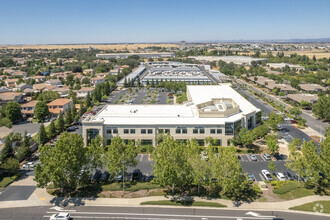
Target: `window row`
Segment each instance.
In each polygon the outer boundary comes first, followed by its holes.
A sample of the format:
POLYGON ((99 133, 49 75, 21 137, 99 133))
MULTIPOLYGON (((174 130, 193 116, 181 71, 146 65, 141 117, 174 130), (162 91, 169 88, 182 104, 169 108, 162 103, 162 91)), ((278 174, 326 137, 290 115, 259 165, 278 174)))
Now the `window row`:
MULTIPOLYGON (((205 134, 205 128, 201 127, 197 127, 193 128, 193 134, 205 134)), ((183 127, 179 127, 175 129, 175 133, 178 134, 186 134, 188 133, 188 129, 183 127)), ((106 133, 109 134, 118 134, 118 128, 107 128, 106 133)), ((136 134, 136 129, 123 129, 123 133, 126 134, 136 134)), ((216 128, 218 129, 210 129, 210 134, 222 134, 222 129, 216 128)), ((141 134, 153 134, 153 129, 142 129, 140 130, 141 134)), ((158 129, 158 133, 161 134, 171 134, 170 129, 158 129)), ((228 133, 227 131, 227 134, 229 134, 232 132, 228 133)))

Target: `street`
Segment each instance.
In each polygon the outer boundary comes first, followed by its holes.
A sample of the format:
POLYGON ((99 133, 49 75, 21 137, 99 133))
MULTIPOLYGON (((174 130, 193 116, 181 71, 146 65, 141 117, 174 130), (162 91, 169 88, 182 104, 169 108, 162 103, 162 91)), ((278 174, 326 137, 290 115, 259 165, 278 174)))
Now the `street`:
POLYGON ((330 217, 310 214, 304 214, 292 212, 268 211, 257 211, 251 212, 248 210, 234 210, 222 209, 194 208, 174 208, 170 207, 166 208, 162 207, 113 207, 91 206, 75 206, 62 208, 56 207, 46 206, 44 207, 35 207, 13 208, 0 209, 0 219, 14 219, 18 220, 39 219, 48 219, 53 214, 61 212, 66 212, 70 213, 73 220, 82 219, 128 219, 135 220, 147 219, 151 220, 174 219, 233 219, 237 220, 250 219, 273 219, 273 218, 289 220, 308 220, 312 219, 317 220, 325 220, 330 217))

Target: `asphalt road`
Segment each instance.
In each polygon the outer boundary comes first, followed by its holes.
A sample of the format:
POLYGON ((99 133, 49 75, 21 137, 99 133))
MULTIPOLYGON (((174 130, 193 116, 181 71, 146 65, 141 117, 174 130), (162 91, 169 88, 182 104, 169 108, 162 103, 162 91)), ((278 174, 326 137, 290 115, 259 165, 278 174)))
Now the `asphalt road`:
POLYGON ((226 210, 219 208, 220 209, 194 208, 186 208, 140 207, 89 207, 84 206, 68 207, 61 209, 49 206, 47 207, 35 207, 13 208, 0 209, 0 219, 15 219, 19 220, 24 219, 24 220, 35 219, 48 219, 53 214, 60 212, 66 212, 70 213, 73 220, 82 219, 122 219, 139 220, 144 219, 155 220, 190 219, 194 220, 201 219, 233 219, 237 220, 250 219, 272 219, 275 217, 287 220, 311 220, 309 219, 318 220, 326 220, 330 217, 310 214, 304 214, 291 212, 269 211, 256 211, 252 213, 248 210, 226 210), (259 214, 260 216, 256 217, 252 215, 259 214))
MULTIPOLYGON (((329 124, 315 118, 304 112, 300 115, 300 116, 306 120, 306 124, 310 127, 319 132, 323 135, 325 134, 326 129, 329 125, 329 124)), ((247 84, 242 80, 237 79, 237 81, 238 83, 246 85, 253 90, 257 92, 262 92, 265 96, 265 98, 270 99, 277 103, 278 104, 282 105, 288 108, 290 108, 292 107, 288 104, 278 99, 276 99, 268 94, 264 92, 259 89, 252 87, 247 84)))
MULTIPOLYGON (((303 141, 312 141, 317 145, 315 146, 319 146, 319 143, 314 140, 309 136, 303 132, 299 129, 287 122, 284 122, 282 126, 286 128, 286 131, 282 131, 278 133, 287 141, 290 142, 294 139, 292 138, 297 138, 303 141)), ((247 91, 239 88, 235 88, 239 93, 247 95, 249 97, 249 101, 258 108, 264 111, 266 115, 270 115, 268 114, 273 111, 277 111, 276 109, 271 106, 267 103, 255 96, 251 94, 247 91)))
POLYGON ((23 135, 24 135, 25 131, 28 133, 33 134, 39 131, 39 128, 41 124, 37 123, 33 123, 21 122, 22 123, 14 124, 12 128, 12 129, 14 133, 19 133, 23 135))

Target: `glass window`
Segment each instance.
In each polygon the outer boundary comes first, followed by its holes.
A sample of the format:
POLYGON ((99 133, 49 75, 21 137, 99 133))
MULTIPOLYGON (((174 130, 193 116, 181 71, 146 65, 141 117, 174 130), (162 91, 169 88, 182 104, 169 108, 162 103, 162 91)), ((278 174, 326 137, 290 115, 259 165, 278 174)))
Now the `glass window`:
POLYGON ((162 129, 158 129, 158 133, 160 134, 164 133, 164 130, 162 129))
POLYGON ((252 126, 253 116, 252 116, 248 118, 248 129, 252 129, 252 126))
POLYGON ((222 146, 222 143, 221 139, 216 139, 214 143, 216 147, 217 146, 222 146))
POLYGON ((165 133, 168 134, 170 134, 170 129, 165 129, 165 133))
POLYGON ((196 128, 194 128, 193 131, 194 134, 198 134, 198 129, 196 128))
POLYGON ((87 129, 87 144, 91 143, 91 140, 95 138, 99 133, 99 130, 97 129, 87 129))
POLYGON ((130 129, 130 133, 133 134, 135 134, 135 129, 130 129))
POLYGON ((210 129, 210 133, 213 134, 215 134, 215 129, 210 129))
POLYGON ((119 129, 115 128, 112 130, 113 134, 118 134, 118 130, 119 129))
POLYGON ((230 146, 231 144, 231 140, 229 140, 231 139, 227 140, 227 146, 230 146))
POLYGON ((222 129, 217 129, 217 134, 222 134, 222 129))
POLYGON ((257 112, 256 115, 256 124, 260 124, 261 122, 262 116, 262 112, 257 112))
POLYGON ((197 141, 199 145, 200 146, 204 146, 204 140, 202 139, 197 139, 197 141))
POLYGON ((124 129, 124 134, 128 134, 129 133, 129 129, 124 129))
POLYGON ((107 129, 107 134, 111 134, 111 129, 107 129))
POLYGON ((148 134, 152 134, 153 132, 153 130, 152 129, 148 129, 148 134))
POLYGON ((141 134, 146 134, 146 129, 141 129, 141 134))
POLYGON ((153 144, 152 140, 148 140, 142 139, 141 141, 141 145, 152 145, 153 144))
POLYGON ((107 145, 110 145, 111 143, 111 139, 109 139, 106 141, 107 145))
POLYGON ((234 135, 237 135, 241 129, 242 125, 242 124, 241 120, 234 122, 234 135))
POLYGON ((205 133, 205 129, 204 128, 200 128, 200 134, 204 134, 205 133))
POLYGON ((233 135, 234 133, 234 123, 225 123, 225 135, 233 135))
POLYGON ((187 134, 187 128, 182 128, 182 132, 183 134, 187 134))
POLYGON ((181 134, 181 129, 180 128, 176 128, 176 134, 181 134))

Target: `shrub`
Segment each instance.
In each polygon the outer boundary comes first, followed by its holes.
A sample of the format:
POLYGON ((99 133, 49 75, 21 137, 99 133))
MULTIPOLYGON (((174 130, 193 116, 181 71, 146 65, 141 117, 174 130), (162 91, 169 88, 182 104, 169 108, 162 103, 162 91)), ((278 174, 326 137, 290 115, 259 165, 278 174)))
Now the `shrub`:
POLYGON ((295 189, 303 187, 302 186, 302 184, 298 182, 294 181, 289 181, 291 182, 288 182, 284 184, 283 184, 277 188, 274 188, 273 193, 280 194, 284 194, 289 192, 295 189))

